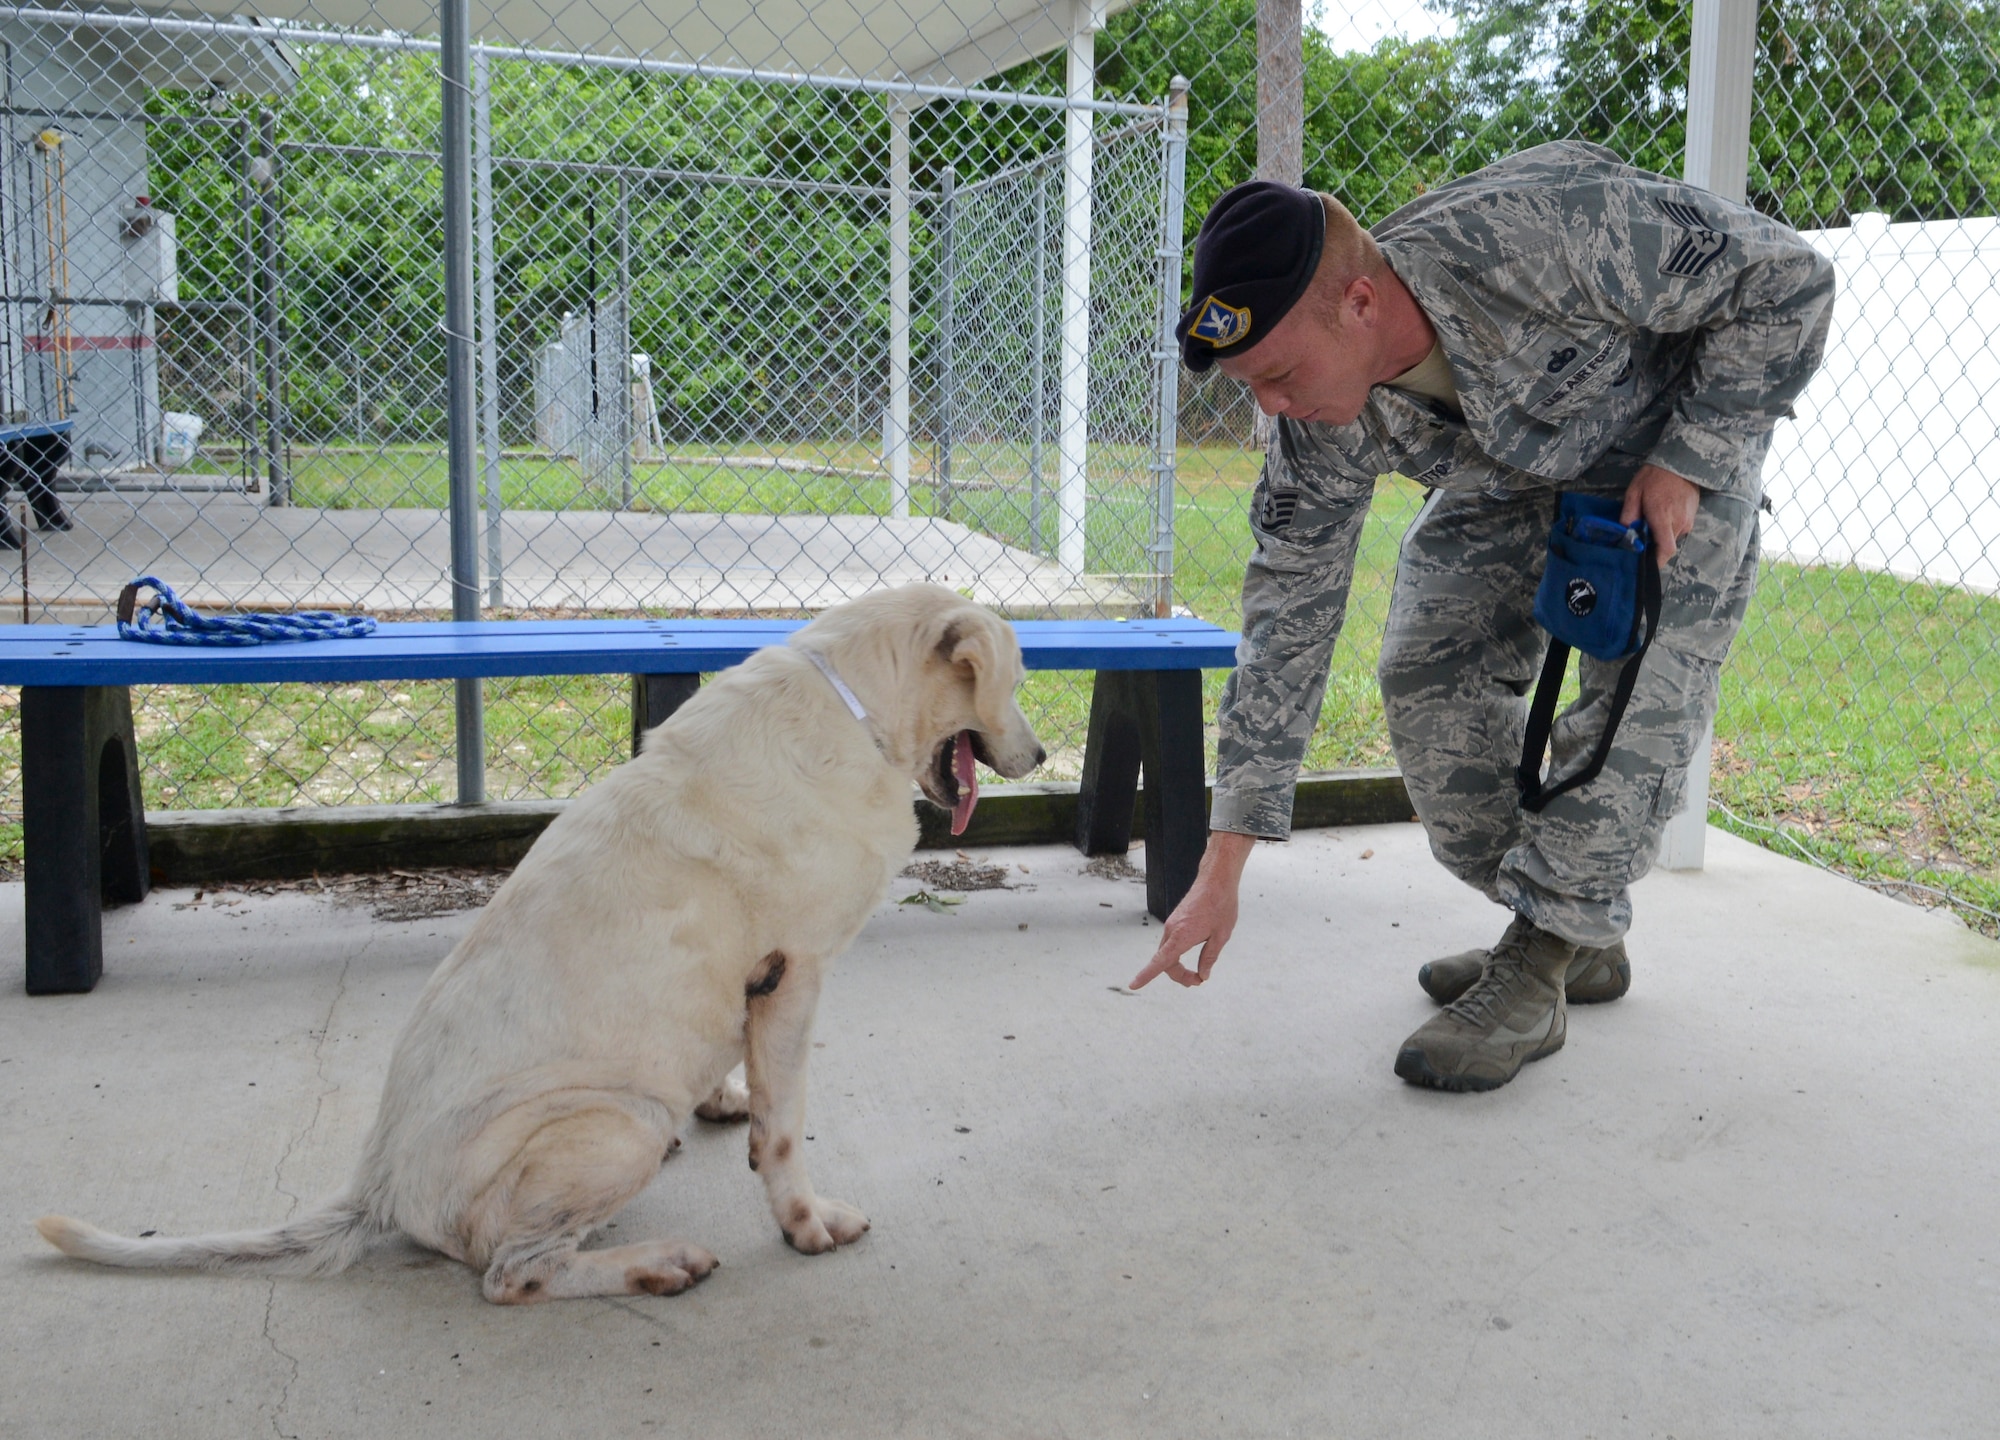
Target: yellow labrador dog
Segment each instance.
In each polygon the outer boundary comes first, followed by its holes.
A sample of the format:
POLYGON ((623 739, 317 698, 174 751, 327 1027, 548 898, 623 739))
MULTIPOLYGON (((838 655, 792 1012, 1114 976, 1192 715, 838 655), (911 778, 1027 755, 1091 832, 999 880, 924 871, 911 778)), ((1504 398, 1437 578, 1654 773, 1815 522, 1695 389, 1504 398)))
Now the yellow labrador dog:
POLYGON ((1005 777, 1025 775, 1046 757, 1014 696, 1024 671, 1013 631, 989 611, 940 586, 912 585, 845 603, 714 680, 646 738, 642 754, 587 791, 551 825, 431 979, 394 1050, 378 1116, 351 1186, 310 1213, 273 1229, 190 1238, 122 1238, 61 1216, 39 1220, 39 1233, 68 1255, 117 1266, 329 1274, 352 1263, 371 1241, 396 1231, 484 1272, 483 1294, 496 1303, 684 1290, 718 1263, 699 1246, 664 1240, 584 1251, 580 1244, 651 1182, 688 1118, 749 1119, 749 1155, 787 1242, 813 1254, 859 1239, 869 1224, 855 1206, 817 1195, 806 1173, 802 1141, 811 1022, 826 967, 852 941, 915 846, 912 780, 962 828, 976 799, 975 758, 1005 777), (728 1080, 741 1062, 748 1088, 728 1080))

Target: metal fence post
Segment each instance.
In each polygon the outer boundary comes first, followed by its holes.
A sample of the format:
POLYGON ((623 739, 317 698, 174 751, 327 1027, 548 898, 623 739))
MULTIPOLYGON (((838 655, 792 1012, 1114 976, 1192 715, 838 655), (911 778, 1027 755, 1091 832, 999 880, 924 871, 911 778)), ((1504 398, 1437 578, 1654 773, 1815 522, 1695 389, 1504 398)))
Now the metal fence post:
MULTIPOLYGON (((1692 16, 1684 178, 1688 181, 1740 203, 1746 195, 1753 76, 1756 53, 1757 0, 1695 0, 1692 16)), ((1660 848, 1660 864, 1668 870, 1700 870, 1704 863, 1713 727, 1712 720, 1689 767, 1685 808, 1666 825, 1660 848)))
POLYGON ((1154 351, 1157 370, 1157 450, 1155 464, 1155 538, 1151 547, 1157 579, 1154 610, 1157 619, 1171 616, 1174 597, 1174 528, 1176 500, 1180 358, 1173 338, 1180 308, 1189 82, 1177 74, 1171 81, 1166 103, 1162 147, 1162 208, 1158 251, 1160 311, 1154 351))
POLYGON ((477 201, 478 289, 482 419, 484 434, 484 482, 486 507, 487 603, 494 608, 504 604, 504 581, 501 527, 504 503, 501 482, 500 394, 499 389, 492 132, 491 125, 491 68, 489 55, 482 49, 474 52, 473 124, 477 201))
MULTIPOLYGON (((237 218, 244 303, 237 339, 244 383, 237 413, 241 416, 243 439, 242 474, 252 487, 263 468, 259 430, 261 370, 258 363, 260 318, 259 297, 262 274, 257 241, 257 211, 259 199, 253 176, 254 155, 250 120, 239 117, 228 126, 235 140, 237 218)), ((267 492, 265 503, 274 503, 267 492)))
POLYGON ((1034 272, 1032 291, 1034 309, 1031 372, 1031 429, 1029 467, 1030 495, 1029 528, 1031 551, 1040 552, 1043 546, 1042 513, 1044 482, 1044 447, 1047 404, 1046 363, 1047 341, 1048 196, 1047 182, 1038 174, 1034 180, 1035 218, 1030 254, 1034 272))
MULTIPOLYGON (((447 450, 453 619, 460 621, 479 620, 475 440, 470 123, 471 63, 469 0, 443 0, 441 7, 441 97, 443 113, 442 194, 444 209, 447 450)), ((456 681, 456 754, 459 804, 481 803, 485 798, 482 683, 475 677, 456 681)))
POLYGON ((1073 0, 1066 60, 1066 82, 1063 247, 1061 407, 1058 435, 1058 564, 1070 574, 1081 574, 1087 566, 1088 408, 1091 357, 1090 340, 1091 230, 1094 112, 1087 106, 1094 98, 1095 32, 1103 19, 1094 0, 1073 0))
POLYGON ((630 176, 620 168, 616 212, 618 259, 618 302, 615 315, 616 369, 618 377, 617 423, 612 427, 619 451, 619 471, 621 483, 620 510, 631 510, 634 496, 631 309, 630 176))
POLYGON ((955 169, 948 165, 942 173, 940 199, 940 282, 939 393, 934 494, 940 518, 950 519, 953 504, 952 473, 955 433, 956 247, 958 210, 955 169))
POLYGON ((261 250, 260 279, 261 334, 264 368, 264 410, 269 486, 268 503, 273 506, 288 506, 292 499, 283 409, 283 370, 281 270, 278 193, 280 170, 276 113, 267 110, 260 113, 261 166, 253 161, 251 174, 257 185, 261 250))
POLYGON ((888 401, 885 431, 885 461, 890 477, 890 517, 908 518, 910 511, 910 210, 911 206, 910 139, 911 105, 907 98, 898 95, 887 104, 890 133, 889 182, 889 352, 888 401))

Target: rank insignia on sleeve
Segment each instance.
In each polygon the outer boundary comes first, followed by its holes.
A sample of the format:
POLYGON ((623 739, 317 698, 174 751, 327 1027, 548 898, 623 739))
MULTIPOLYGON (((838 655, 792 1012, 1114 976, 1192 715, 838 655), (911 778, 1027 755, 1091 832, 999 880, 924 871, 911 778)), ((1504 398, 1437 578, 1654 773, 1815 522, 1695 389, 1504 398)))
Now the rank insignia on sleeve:
POLYGON ((1300 499, 1300 492, 1295 488, 1274 488, 1268 492, 1259 508, 1257 519, 1260 527, 1267 531, 1274 532, 1288 528, 1294 519, 1300 499))
POLYGON ((1211 295, 1205 302, 1198 318, 1190 328, 1188 334, 1206 341, 1217 350, 1237 344, 1246 337, 1251 325, 1250 309, 1231 306, 1211 295))
POLYGON ((1699 278, 1712 263, 1725 252, 1728 241, 1727 234, 1710 228, 1695 207, 1678 202, 1663 202, 1661 208, 1677 229, 1669 232, 1659 266, 1661 273, 1684 278, 1699 278))

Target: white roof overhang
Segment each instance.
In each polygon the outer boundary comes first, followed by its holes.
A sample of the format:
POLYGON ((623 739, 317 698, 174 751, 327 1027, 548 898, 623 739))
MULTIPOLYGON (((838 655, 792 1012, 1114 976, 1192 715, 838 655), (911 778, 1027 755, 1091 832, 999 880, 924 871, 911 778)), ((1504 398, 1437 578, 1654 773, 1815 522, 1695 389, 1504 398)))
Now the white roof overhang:
MULTIPOLYGON (((550 53, 626 57, 731 71, 951 87, 972 86, 1065 44, 1078 26, 1094 29, 1133 0, 736 0, 661 0, 631 5, 618 0, 470 0, 471 33, 480 44, 550 53)), ((351 28, 376 34, 389 30, 426 36, 438 33, 438 6, 418 0, 263 0, 256 18, 285 29, 351 28)), ((143 14, 250 24, 241 0, 176 0, 163 8, 116 7, 121 19, 143 14)), ((48 20, 79 30, 93 29, 88 13, 49 7, 48 20)), ((173 43, 177 49, 198 50, 201 37, 191 32, 173 43)), ((0 11, 25 18, 43 7, 8 7, 0 11)))

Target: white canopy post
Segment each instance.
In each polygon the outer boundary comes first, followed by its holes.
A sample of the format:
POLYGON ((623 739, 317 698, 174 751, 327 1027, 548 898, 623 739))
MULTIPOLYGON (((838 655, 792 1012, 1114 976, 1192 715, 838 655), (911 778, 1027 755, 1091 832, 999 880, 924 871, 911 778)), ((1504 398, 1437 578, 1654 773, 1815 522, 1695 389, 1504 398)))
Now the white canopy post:
POLYGON ((1091 206, 1094 129, 1094 36, 1104 17, 1097 0, 1072 0, 1072 24, 1067 53, 1063 242, 1062 329, 1058 438, 1058 563, 1068 574, 1081 574, 1086 565, 1088 399, 1090 374, 1091 206))
POLYGON ((911 109, 908 99, 898 96, 889 101, 890 146, 889 245, 890 294, 889 301, 890 350, 889 361, 888 408, 884 430, 885 461, 890 477, 892 518, 908 518, 910 511, 910 230, 911 184, 909 148, 911 109))
MULTIPOLYGON (((1731 200, 1742 201, 1746 197, 1758 0, 1693 0, 1684 179, 1731 200)), ((1685 807, 1667 825, 1661 842, 1660 864, 1668 870, 1700 870, 1704 862, 1713 729, 1712 721, 1689 768, 1685 807)))
POLYGON ((1691 20, 1690 70, 1684 177, 1688 182, 1740 203, 1746 198, 1753 78, 1755 64, 1758 0, 1695 0, 1691 20))

